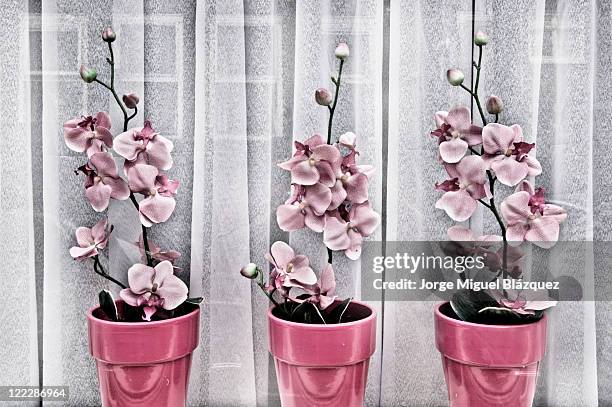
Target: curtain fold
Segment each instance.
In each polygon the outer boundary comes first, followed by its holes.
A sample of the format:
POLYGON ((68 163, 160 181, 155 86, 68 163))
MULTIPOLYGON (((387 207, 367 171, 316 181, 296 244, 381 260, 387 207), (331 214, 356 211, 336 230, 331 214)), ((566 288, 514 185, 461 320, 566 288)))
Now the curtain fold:
MULTIPOLYGON (((141 96, 138 116, 130 123, 133 128, 150 118, 156 130, 174 142, 172 178, 180 181, 176 211, 167 223, 153 227, 150 237, 159 247, 181 251, 178 276, 190 285, 190 297, 203 296, 199 347, 194 354, 188 405, 280 406, 272 357, 268 353, 266 298, 237 272, 247 262, 265 265, 264 255, 275 240, 284 240, 309 257, 318 274, 327 258, 321 235, 306 231, 286 233, 277 228, 275 209, 290 196, 290 175, 276 164, 292 155, 293 143, 317 133, 327 137, 327 110, 314 102, 315 88, 334 88, 329 76, 339 68, 333 53, 336 43, 346 41, 352 53, 345 66, 331 141, 347 131, 356 132, 360 163, 372 164, 378 170, 370 185, 371 204, 384 215, 381 228, 369 239, 394 241, 443 240, 452 221, 434 205, 440 194, 432 187, 446 176, 436 159, 436 142, 430 136, 435 111, 471 104, 468 93, 445 82, 445 71, 452 66, 471 73, 472 1, 439 0, 394 1, 360 0, 333 1, 237 0, 142 0, 112 1, 47 0, 24 2, 8 1, 0 16, 5 38, 0 44, 0 123, 3 130, 0 152, 0 247, 4 248, 2 275, 7 288, 0 298, 2 321, 0 367, 11 373, 0 378, 0 385, 69 385, 71 406, 99 406, 97 371, 88 350, 86 311, 95 305, 101 288, 117 289, 93 273, 90 262, 75 262, 68 253, 77 226, 92 226, 101 218, 83 198, 83 178, 73 173, 85 158, 65 147, 61 125, 68 119, 103 110, 111 113, 113 136, 121 132, 122 114, 105 88, 84 84, 78 73, 79 64, 98 69, 100 79, 108 80, 107 47, 99 33, 110 24, 119 36, 114 44, 119 94, 134 92, 141 96)), ((484 52, 480 95, 498 94, 505 104, 500 122, 521 125, 527 141, 537 143, 535 153, 544 170, 534 181, 547 188, 547 197, 569 210, 560 239, 568 241, 610 241, 611 205, 607 139, 612 126, 609 110, 611 93, 612 7, 609 0, 517 0, 513 1, 477 0, 475 27, 492 37, 484 52)), ((584 282, 585 293, 601 301, 562 302, 549 315, 549 343, 536 397, 537 406, 591 406, 612 404, 610 309, 609 253, 552 251, 538 253, 536 266, 553 267, 584 282)), ((434 345, 433 296, 417 302, 372 302, 378 313, 378 349, 371 361, 366 406, 439 406, 448 403, 439 354, 434 345)), ((112 201, 107 214, 115 227, 103 265, 117 278, 125 282, 127 268, 138 261, 139 220, 129 201, 112 201)), ((361 297, 361 263, 336 252, 333 262, 340 297, 361 297)), ((480 210, 469 225, 486 234, 497 226, 488 213, 480 210)), ((499 188, 503 196, 513 189, 499 188)))

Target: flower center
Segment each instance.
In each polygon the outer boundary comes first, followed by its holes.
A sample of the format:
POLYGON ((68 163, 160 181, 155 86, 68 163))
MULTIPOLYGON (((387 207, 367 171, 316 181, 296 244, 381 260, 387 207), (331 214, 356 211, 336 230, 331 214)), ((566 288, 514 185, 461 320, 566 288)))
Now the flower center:
POLYGON ((151 188, 149 191, 149 195, 154 196, 156 195, 158 191, 154 188, 151 188))
POLYGON ((151 292, 154 293, 155 293, 158 287, 158 284, 157 283, 153 283, 153 285, 151 289, 151 292))
POLYGON ((512 156, 513 154, 514 149, 512 148, 508 148, 510 149, 507 149, 504 155, 508 157, 512 156))
POLYGON ((459 138, 461 137, 461 133, 457 130, 453 130, 451 133, 451 136, 454 138, 459 138))
POLYGON ((314 158, 309 158, 309 160, 308 160, 310 165, 313 166, 314 166, 316 162, 314 158))
POLYGON ((293 267, 294 267, 292 263, 288 263, 286 267, 286 271, 287 273, 291 273, 293 269, 293 267))
POLYGON ((98 175, 94 177, 94 183, 98 183, 102 181, 102 177, 98 175))
POLYGON ((349 178, 348 174, 345 174, 341 176, 340 179, 343 184, 346 184, 349 178))

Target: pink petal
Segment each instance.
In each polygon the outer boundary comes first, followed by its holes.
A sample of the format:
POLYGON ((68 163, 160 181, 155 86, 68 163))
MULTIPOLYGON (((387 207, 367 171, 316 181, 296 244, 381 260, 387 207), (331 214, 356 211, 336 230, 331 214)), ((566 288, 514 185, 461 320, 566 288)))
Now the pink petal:
POLYGON ((559 206, 552 204, 545 204, 543 208, 543 216, 549 218, 553 218, 559 223, 563 222, 567 217, 567 213, 565 209, 559 206))
POLYGON ((313 211, 317 215, 323 215, 328 208, 331 202, 332 198, 332 193, 330 188, 320 183, 317 183, 311 186, 307 186, 305 189, 305 202, 313 211))
POLYGON ((346 132, 340 136, 338 140, 340 144, 342 144, 349 147, 355 147, 356 141, 356 135, 352 132, 346 132))
POLYGON ((316 274, 314 272, 310 267, 302 267, 304 268, 295 269, 288 274, 289 279, 300 283, 304 285, 311 285, 316 284, 317 280, 316 274))
POLYGON ((320 145, 325 144, 325 143, 321 135, 317 134, 315 134, 303 142, 303 143, 312 149, 320 145))
POLYGON ((347 224, 343 221, 339 220, 338 217, 326 215, 324 233, 323 237, 325 246, 332 250, 346 250, 350 245, 350 240, 347 233, 347 224))
POLYGON ((368 200, 368 177, 364 174, 359 173, 354 175, 349 176, 345 184, 345 188, 347 193, 347 197, 352 203, 360 204, 368 200))
POLYGON ((304 267, 309 267, 309 260, 307 256, 303 255, 295 255, 291 261, 292 264, 294 269, 298 269, 304 267))
POLYGON ((138 300, 140 296, 133 293, 129 288, 125 288, 120 291, 119 295, 122 300, 126 303, 130 305, 135 307, 138 306, 138 300))
POLYGON ((482 142, 484 151, 489 154, 504 153, 510 148, 515 140, 515 129, 496 123, 489 123, 482 129, 482 142))
POLYGON ((347 232, 350 240, 350 246, 345 250, 345 254, 348 258, 352 260, 358 260, 361 254, 361 247, 363 239, 362 234, 358 233, 351 229, 347 232))
POLYGON ((85 247, 79 247, 73 246, 75 247, 71 247, 69 251, 71 256, 76 259, 79 260, 97 255, 98 253, 97 249, 93 246, 85 247))
POLYGON ((524 308, 530 310, 539 311, 547 309, 557 305, 557 301, 548 300, 550 301, 529 301, 525 304, 524 308))
POLYGON ((104 184, 98 181, 94 183, 91 187, 86 189, 86 197, 96 212, 102 212, 107 208, 109 203, 112 190, 110 186, 104 184))
POLYGON ((448 112, 444 111, 439 111, 435 113, 434 118, 436 125, 437 128, 439 128, 442 124, 447 123, 448 112))
MULTIPOLYGON (((108 222, 108 218, 103 218, 92 227, 91 232, 91 236, 93 239, 93 243, 100 243, 106 239, 108 222)), ((78 235, 77 238, 78 241, 78 235)), ((77 232, 78 234, 78 229, 77 232)))
POLYGON ((96 122, 96 127, 102 127, 109 130, 111 129, 111 119, 108 113, 103 111, 100 111, 102 112, 98 112, 95 116, 96 122))
POLYGON ((315 147, 313 150, 313 153, 311 157, 318 161, 322 161, 320 160, 326 161, 332 166, 340 162, 342 158, 340 151, 336 147, 329 145, 326 144, 315 147))
POLYGON ((95 138, 99 140, 104 143, 105 146, 110 148, 113 147, 113 137, 111 132, 106 128, 97 126, 95 129, 95 138))
POLYGON ((288 263, 292 262, 292 260, 296 257, 293 249, 286 243, 282 241, 277 241, 271 245, 271 255, 275 262, 275 264, 278 268, 285 269, 288 263))
POLYGON ((110 186, 112 190, 111 197, 118 200, 124 200, 128 198, 130 194, 130 190, 126 182, 122 178, 118 177, 115 178, 107 177, 103 179, 104 184, 110 186))
POLYGON ((472 231, 472 230, 459 225, 456 225, 449 228, 447 232, 449 237, 453 241, 475 241, 476 237, 472 231))
POLYGON ((518 125, 516 124, 509 127, 512 129, 514 136, 513 144, 515 142, 521 142, 524 140, 523 137, 522 128, 518 125))
POLYGON ((439 152, 442 160, 448 163, 456 163, 460 161, 465 154, 468 148, 468 143, 460 138, 453 138, 448 141, 443 141, 439 146, 439 152))
POLYGON ((516 224, 507 226, 506 236, 509 243, 515 245, 522 243, 525 239, 525 234, 527 233, 528 227, 525 223, 518 223, 516 224))
POLYGON ((527 164, 528 168, 528 175, 531 176, 536 176, 542 173, 542 169, 541 165, 537 159, 533 157, 529 156, 525 156, 522 161, 522 162, 527 164))
POLYGON ((89 158, 91 158, 94 154, 104 152, 106 151, 103 142, 95 138, 90 140, 90 144, 86 151, 88 159, 89 158))
POLYGON ((334 303, 336 296, 330 296, 320 295, 319 298, 319 305, 321 310, 324 310, 334 303))
POLYGON ((482 143, 482 128, 478 126, 472 125, 467 130, 463 130, 461 137, 463 139, 467 142, 469 146, 474 146, 478 145, 482 143))
POLYGON ((305 213, 304 222, 307 227, 316 232, 319 233, 323 232, 325 223, 325 217, 322 215, 318 215, 312 211, 310 207, 305 208, 305 213))
POLYGON ((470 155, 464 157, 456 166, 456 170, 460 183, 472 184, 474 183, 483 185, 486 181, 486 164, 479 155, 470 155))
POLYGON ((334 271, 332 265, 327 263, 321 273, 320 280, 321 292, 330 296, 334 294, 336 286, 335 276, 334 271))
POLYGON ((371 165, 355 165, 350 167, 350 170, 352 173, 357 172, 362 173, 368 177, 370 180, 375 174, 375 167, 371 165))
POLYGON ((337 209, 344 201, 347 197, 347 193, 341 181, 337 180, 333 187, 331 189, 332 197, 330 205, 328 209, 331 210, 337 209))
POLYGON ((100 152, 93 154, 90 158, 90 162, 96 169, 96 173, 100 176, 117 177, 117 168, 114 160, 111 154, 107 152, 100 152))
POLYGON ((277 164, 280 168, 290 171, 292 170, 294 166, 301 162, 309 160, 307 156, 303 154, 300 154, 295 156, 284 162, 277 164))
POLYGON ((313 185, 319 181, 319 172, 313 163, 312 165, 310 160, 307 160, 296 163, 291 170, 292 183, 303 185, 313 185))
MULTIPOLYGON (((171 274, 164 279, 163 283, 157 290, 157 294, 164 299, 163 305, 162 307, 167 310, 171 310, 174 309, 183 303, 188 297, 188 289, 184 282, 173 274, 171 274)), ((161 263, 169 263, 171 272, 172 272, 172 266, 170 262, 166 261, 161 263)))
POLYGON ((82 247, 88 247, 95 244, 95 241, 93 236, 92 229, 85 227, 78 227, 75 232, 77 243, 82 247))
POLYGON ((380 215, 373 210, 368 204, 355 205, 351 211, 352 215, 350 221, 351 226, 357 227, 357 228, 362 236, 368 236, 374 232, 380 222, 380 215))
POLYGON ((114 140, 114 150, 120 155, 126 159, 131 161, 136 159, 137 153, 141 151, 142 141, 134 140, 134 135, 135 129, 129 129, 129 130, 118 135, 114 140))
POLYGON ((517 186, 514 192, 518 192, 523 191, 527 192, 530 196, 535 194, 535 190, 533 186, 529 181, 525 180, 522 180, 517 186))
POLYGON ((154 187, 156 178, 158 174, 158 169, 153 166, 145 164, 137 164, 128 171, 128 180, 129 188, 134 192, 143 192, 147 195, 154 187))
POLYGON ((500 206, 501 213, 508 225, 512 225, 523 222, 531 215, 531 212, 528 205, 530 197, 528 193, 524 191, 520 191, 512 194, 505 198, 502 202, 500 206))
POLYGON ((527 176, 529 168, 525 162, 516 161, 514 157, 505 157, 504 159, 491 163, 491 169, 494 171, 497 178, 502 184, 509 186, 514 186, 516 185, 527 176))
POLYGON ((287 204, 283 204, 278 206, 276 212, 277 222, 281 230, 288 232, 297 230, 303 228, 305 225, 305 216, 302 211, 298 205, 287 204))
POLYGON ((459 190, 457 191, 451 191, 444 193, 440 199, 436 202, 435 207, 439 209, 443 209, 449 217, 456 221, 461 222, 469 219, 477 208, 477 201, 471 198, 468 192, 464 190, 459 190))
POLYGON ((333 167, 329 162, 325 161, 316 161, 315 166, 319 174, 319 182, 327 187, 331 187, 335 184, 336 180, 336 173, 333 167))
POLYGON ((143 309, 144 316, 141 318, 146 321, 151 321, 151 317, 157 312, 157 307, 155 306, 144 306, 143 309))
POLYGON ((175 198, 164 196, 160 194, 156 194, 143 199, 139 204, 140 212, 150 221, 153 223, 161 223, 167 221, 170 217, 175 209, 176 203, 175 198))
POLYGON ((153 281, 155 274, 155 269, 144 264, 137 263, 131 266, 128 270, 128 281, 131 292, 139 295, 152 290, 153 281))
POLYGON ((468 129, 471 125, 471 118, 470 111, 467 107, 461 106, 453 109, 449 112, 446 118, 446 123, 448 123, 453 129, 461 131, 461 130, 468 129))
POLYGON ((173 164, 173 161, 170 153, 173 149, 173 145, 171 141, 160 135, 156 135, 147 145, 146 149, 148 157, 148 163, 162 170, 167 170, 171 168, 173 164))
POLYGON ((155 275, 153 283, 157 283, 159 287, 162 285, 167 277, 174 274, 174 270, 172 265, 173 264, 166 260, 161 262, 154 267, 155 271, 155 275))
POLYGON ((76 152, 84 152, 90 145, 93 134, 90 130, 82 127, 69 128, 64 127, 64 136, 65 142, 68 148, 76 152))
POLYGON ((525 235, 525 239, 540 247, 547 249, 553 247, 558 239, 559 235, 559 223, 554 218, 538 217, 528 222, 529 229, 525 235))

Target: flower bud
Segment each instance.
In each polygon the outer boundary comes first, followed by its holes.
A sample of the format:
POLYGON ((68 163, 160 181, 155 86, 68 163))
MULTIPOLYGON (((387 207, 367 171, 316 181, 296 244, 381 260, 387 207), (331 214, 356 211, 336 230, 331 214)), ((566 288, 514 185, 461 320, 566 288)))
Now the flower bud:
POLYGON ((489 40, 489 38, 487 34, 481 31, 479 31, 475 34, 474 39, 474 43, 479 46, 482 46, 487 44, 489 40))
POLYGON ((332 104, 333 100, 333 98, 331 92, 325 88, 320 88, 315 91, 315 99, 318 104, 322 106, 328 106, 332 104))
POLYGON ((113 28, 108 27, 104 29, 102 33, 102 39, 106 42, 110 43, 116 40, 116 35, 112 29, 113 28))
POLYGON ((447 79, 450 84, 454 86, 458 86, 462 84, 464 80, 464 76, 463 72, 458 69, 454 68, 447 70, 447 79))
POLYGON ((130 93, 122 96, 122 99, 126 107, 130 109, 135 109, 139 102, 139 96, 134 93, 130 93))
POLYGON ((488 113, 493 114, 499 114, 503 109, 503 103, 501 99, 497 96, 496 95, 492 95, 487 98, 486 103, 486 109, 488 113))
POLYGON ((356 135, 352 132, 346 132, 339 137, 339 143, 345 146, 350 148, 354 148, 356 144, 356 135))
POLYGON ((350 54, 348 45, 346 43, 342 42, 343 43, 339 43, 335 50, 335 57, 341 60, 345 60, 349 55, 350 54))
POLYGON ((246 265, 240 270, 241 275, 245 277, 250 279, 254 279, 258 276, 259 272, 257 265, 253 263, 250 263, 246 265))
POLYGON ((97 77, 97 73, 95 69, 88 69, 84 67, 86 66, 81 65, 79 72, 81 77, 84 82, 89 83, 93 82, 97 77))

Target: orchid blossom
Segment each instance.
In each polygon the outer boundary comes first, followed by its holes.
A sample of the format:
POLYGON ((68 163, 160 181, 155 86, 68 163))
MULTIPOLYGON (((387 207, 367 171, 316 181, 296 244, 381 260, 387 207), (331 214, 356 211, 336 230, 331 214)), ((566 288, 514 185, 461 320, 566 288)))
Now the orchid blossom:
POLYGON ((173 163, 172 158, 170 154, 173 149, 173 143, 166 138, 158 134, 152 127, 150 121, 146 120, 142 128, 133 128, 118 135, 115 139, 115 144, 114 148, 117 153, 126 159, 125 166, 126 174, 130 168, 138 164, 148 164, 153 166, 160 170, 167 170, 171 168, 173 163))
POLYGON ((538 160, 528 155, 535 144, 530 144, 523 141, 522 128, 518 125, 514 125, 510 127, 495 123, 490 123, 485 126, 482 132, 482 136, 484 153, 483 158, 487 164, 487 168, 493 170, 498 180, 503 184, 510 186, 515 186, 526 177, 539 175, 542 171, 541 166, 538 160))
POLYGON ((332 265, 327 263, 321 273, 320 278, 314 286, 304 288, 306 295, 302 296, 299 298, 292 298, 292 301, 300 303, 307 302, 317 304, 321 310, 324 310, 332 304, 338 296, 334 295, 336 286, 335 277, 332 265))
POLYGON ((336 179, 335 175, 337 172, 342 160, 342 156, 337 148, 323 143, 321 136, 315 135, 307 140, 304 144, 296 142, 296 152, 292 158, 278 165, 282 168, 291 172, 292 183, 303 185, 313 185, 319 182, 328 187, 334 186, 336 179))
POLYGON ((86 177, 85 184, 86 191, 85 195, 95 211, 100 212, 104 211, 108 206, 111 198, 119 200, 124 200, 128 198, 130 194, 129 188, 125 181, 118 174, 115 162, 111 154, 106 152, 99 152, 92 155, 89 161, 86 165, 79 167, 78 170, 84 173, 86 177))
POLYGON ((359 258, 361 254, 361 246, 363 239, 373 233, 380 222, 380 215, 373 210, 367 201, 363 203, 354 205, 347 211, 338 211, 326 215, 326 219, 323 238, 326 246, 332 250, 344 250, 348 258, 355 260, 359 258))
MULTIPOLYGON (((174 263, 181 255, 181 253, 175 250, 163 250, 152 241, 153 240, 148 239, 148 244, 150 256, 154 259, 160 262, 167 260, 174 264, 174 263)), ((145 263, 147 259, 143 236, 141 233, 139 240, 136 244, 138 248, 141 255, 141 261, 145 263)))
POLYGON ((111 125, 111 121, 109 115, 105 112, 99 112, 94 116, 84 116, 80 118, 72 119, 63 124, 65 144, 72 150, 76 152, 87 152, 87 156, 90 157, 96 153, 105 151, 105 148, 111 148, 113 145, 113 137, 110 131, 111 125))
POLYGON ((129 287, 120 291, 120 297, 128 304, 135 307, 143 307, 143 319, 149 322, 160 307, 166 310, 173 310, 185 301, 187 298, 188 289, 184 282, 174 275, 172 264, 168 261, 163 261, 154 267, 150 267, 144 264, 134 264, 128 271, 128 279, 129 287))
POLYGON ((302 228, 306 226, 316 232, 322 232, 324 227, 325 220, 324 215, 332 200, 332 193, 330 188, 320 183, 309 186, 295 185, 292 186, 293 190, 292 196, 287 200, 285 204, 278 206, 276 213, 279 226, 283 231, 294 231, 302 228))
POLYGON ((447 163, 456 163, 460 161, 467 151, 469 147, 478 145, 482 143, 482 139, 481 135, 482 129, 478 126, 472 124, 469 109, 463 106, 452 109, 450 112, 440 111, 435 114, 435 119, 437 127, 431 134, 439 139, 439 153, 441 160, 447 163))
POLYGON ((272 245, 270 253, 266 255, 266 259, 273 265, 274 276, 273 286, 277 289, 285 289, 288 287, 301 287, 316 284, 317 278, 314 272, 309 265, 309 259, 304 255, 296 255, 293 249, 287 244, 281 241, 277 241, 272 245))
POLYGON ((174 180, 169 180, 165 174, 160 174, 158 169, 152 165, 142 164, 136 164, 128 171, 128 183, 132 192, 144 195, 145 197, 139 204, 139 211, 141 223, 148 228, 153 224, 160 223, 167 221, 175 209, 176 203, 174 196, 179 186, 179 182, 174 180))
POLYGON ((83 227, 78 227, 76 230, 76 238, 78 245, 71 248, 70 251, 70 255, 77 260, 81 260, 99 255, 99 250, 103 250, 106 246, 109 238, 112 231, 113 227, 108 227, 108 218, 103 218, 91 228, 83 227))
POLYGON ((528 181, 524 181, 517 188, 516 192, 506 198, 501 205, 501 213, 507 223, 507 238, 511 244, 519 244, 525 240, 529 241, 544 249, 554 246, 559 236, 559 224, 565 220, 567 216, 566 211, 558 205, 544 203, 544 189, 539 187, 536 191, 528 181))
POLYGON ((520 291, 507 289, 505 295, 497 290, 491 293, 503 308, 508 309, 520 315, 534 315, 535 313, 555 306, 558 302, 549 298, 546 292, 528 290, 520 291))
POLYGON ((467 220, 472 216, 478 205, 478 200, 487 197, 485 169, 485 162, 478 156, 474 155, 464 157, 458 164, 447 164, 445 167, 448 173, 453 178, 436 185, 436 189, 445 191, 442 197, 436 202, 435 207, 439 209, 443 209, 452 219, 459 222, 467 220))

